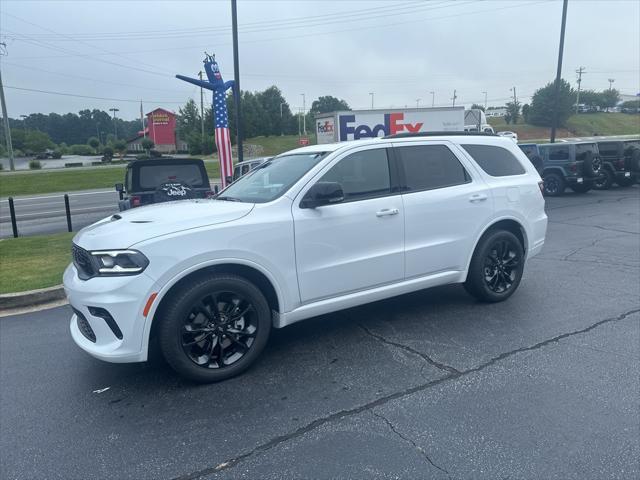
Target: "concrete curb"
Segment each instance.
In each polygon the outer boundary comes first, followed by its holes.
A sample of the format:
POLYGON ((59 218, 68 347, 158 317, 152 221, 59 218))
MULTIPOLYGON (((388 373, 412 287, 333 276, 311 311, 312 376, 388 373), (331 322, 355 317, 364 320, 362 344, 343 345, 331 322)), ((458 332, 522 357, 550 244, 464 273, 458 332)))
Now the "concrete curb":
POLYGON ((0 311, 28 307, 32 307, 40 304, 49 303, 65 299, 65 293, 62 285, 57 285, 57 286, 23 292, 4 294, 0 295, 0 311))

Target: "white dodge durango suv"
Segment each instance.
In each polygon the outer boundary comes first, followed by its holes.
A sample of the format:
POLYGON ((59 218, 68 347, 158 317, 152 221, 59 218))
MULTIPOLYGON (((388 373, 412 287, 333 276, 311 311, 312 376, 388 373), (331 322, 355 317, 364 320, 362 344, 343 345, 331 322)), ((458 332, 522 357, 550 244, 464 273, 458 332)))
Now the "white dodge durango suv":
POLYGON ((377 139, 304 147, 275 157, 232 184, 213 198, 164 203, 122 212, 81 230, 73 240, 73 262, 64 273, 64 285, 73 313, 70 327, 74 342, 94 357, 111 362, 146 361, 151 337, 156 339, 167 362, 179 373, 198 382, 218 381, 240 373, 255 361, 267 343, 271 330, 314 316, 437 285, 463 283, 467 291, 481 301, 495 302, 507 299, 519 286, 526 260, 542 250, 547 224, 539 174, 513 141, 492 135, 398 135, 377 139))

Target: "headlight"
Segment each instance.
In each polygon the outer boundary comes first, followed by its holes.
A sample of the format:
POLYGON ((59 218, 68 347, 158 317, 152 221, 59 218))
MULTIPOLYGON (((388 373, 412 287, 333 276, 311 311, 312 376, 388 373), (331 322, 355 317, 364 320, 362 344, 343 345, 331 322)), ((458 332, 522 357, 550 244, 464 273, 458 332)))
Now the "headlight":
POLYGON ((106 250, 102 251, 94 251, 90 252, 96 263, 99 276, 124 275, 135 275, 141 273, 148 266, 149 261, 142 253, 135 250, 106 250))

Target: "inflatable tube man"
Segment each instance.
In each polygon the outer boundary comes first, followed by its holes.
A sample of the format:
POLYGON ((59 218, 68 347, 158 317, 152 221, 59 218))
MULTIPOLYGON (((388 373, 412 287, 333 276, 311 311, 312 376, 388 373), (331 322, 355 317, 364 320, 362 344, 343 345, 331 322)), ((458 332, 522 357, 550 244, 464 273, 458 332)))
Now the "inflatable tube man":
POLYGON ((224 189, 227 185, 227 177, 233 176, 233 165, 227 107, 226 104, 226 91, 234 86, 234 80, 224 82, 214 55, 210 55, 205 53, 204 66, 208 81, 205 81, 180 75, 176 75, 177 78, 209 90, 213 91, 212 105, 215 128, 215 141, 219 157, 222 186, 224 189))

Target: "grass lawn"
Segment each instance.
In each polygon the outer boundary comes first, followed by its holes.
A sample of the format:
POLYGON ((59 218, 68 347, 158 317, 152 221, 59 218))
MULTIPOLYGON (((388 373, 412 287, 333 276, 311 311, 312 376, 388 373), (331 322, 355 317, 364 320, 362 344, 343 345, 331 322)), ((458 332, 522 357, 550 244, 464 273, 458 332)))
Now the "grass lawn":
POLYGON ((2 276, 0 276, 0 294, 25 291, 57 285, 62 282, 62 273, 71 260, 71 239, 75 233, 63 233, 52 235, 16 238, 0 240, 0 263, 2 267, 2 276))
MULTIPOLYGON (((0 196, 5 197, 11 196, 50 193, 106 188, 113 188, 116 183, 122 183, 124 179, 124 165, 116 167, 104 167, 100 166, 80 169, 65 169, 47 170, 25 173, 0 173, 0 196)), ((219 165, 217 161, 205 160, 205 166, 210 178, 219 178, 219 165)))
MULTIPOLYGON (((634 115, 619 113, 603 113, 573 115, 568 119, 566 128, 558 128, 557 133, 557 138, 570 137, 590 136, 623 135, 640 134, 640 115, 634 115)), ((535 139, 544 139, 550 137, 550 128, 520 123, 514 125, 505 123, 503 117, 489 117, 488 121, 496 131, 512 131, 518 134, 519 141, 535 139)))

